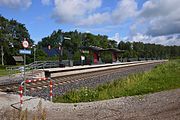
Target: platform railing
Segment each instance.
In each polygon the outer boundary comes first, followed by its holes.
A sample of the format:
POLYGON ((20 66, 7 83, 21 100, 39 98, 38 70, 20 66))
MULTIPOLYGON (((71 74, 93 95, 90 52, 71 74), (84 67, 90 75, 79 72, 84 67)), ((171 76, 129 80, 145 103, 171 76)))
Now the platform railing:
POLYGON ((24 66, 20 66, 6 67, 6 71, 8 72, 9 79, 15 79, 13 78, 23 79, 24 71, 25 69, 25 74, 30 78, 35 76, 38 70, 42 70, 46 68, 50 68, 59 67, 59 61, 36 61, 34 62, 24 66))

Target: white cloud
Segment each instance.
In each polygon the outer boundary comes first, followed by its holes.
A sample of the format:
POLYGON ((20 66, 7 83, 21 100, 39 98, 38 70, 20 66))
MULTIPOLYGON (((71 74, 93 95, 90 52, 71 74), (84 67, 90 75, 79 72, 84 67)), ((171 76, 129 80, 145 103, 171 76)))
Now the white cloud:
POLYGON ((3 6, 15 9, 25 9, 30 7, 32 3, 32 1, 30 0, 0 0, 0 6, 3 6))
MULTIPOLYGON (((131 36, 130 37, 120 38, 119 33, 116 33, 111 39, 118 41, 122 39, 133 41, 139 41, 147 43, 154 43, 166 45, 180 45, 179 35, 180 31, 180 9, 179 4, 180 6, 180 0, 147 0, 139 10, 138 9, 136 0, 118 0, 117 5, 114 9, 109 10, 101 12, 98 11, 98 9, 102 9, 102 0, 55 0, 54 18, 55 18, 57 22, 61 23, 65 23, 72 24, 79 26, 96 26, 97 31, 97 25, 103 25, 103 28, 110 25, 114 26, 118 26, 130 18, 133 18, 134 23, 129 29, 132 31, 130 32, 131 36)), ((95 32, 92 28, 91 31, 95 32)), ((105 29, 106 30, 110 31, 109 29, 105 29)), ((103 31, 104 29, 99 29, 103 31)))
POLYGON ((180 34, 167 35, 165 36, 166 35, 160 36, 156 36, 156 37, 145 35, 146 34, 137 33, 137 34, 131 37, 125 37, 127 38, 122 40, 133 42, 133 41, 138 42, 148 43, 152 43, 166 45, 175 45, 180 46, 180 34))
POLYGON ((95 13, 97 14, 89 15, 88 18, 83 19, 79 21, 78 25, 89 25, 87 26, 93 25, 105 23, 109 21, 110 19, 110 17, 108 13, 104 13, 100 14, 101 13, 95 13))
POLYGON ((119 33, 114 33, 116 34, 112 37, 108 38, 108 39, 117 41, 118 43, 121 39, 119 33))
POLYGON ((114 33, 116 34, 112 37, 109 37, 108 39, 117 41, 118 42, 122 41, 137 42, 149 43, 153 44, 153 43, 157 44, 168 45, 175 45, 180 46, 180 34, 167 35, 159 36, 154 37, 149 35, 138 33, 132 36, 130 36, 120 37, 119 33, 114 33))
POLYGON ((139 42, 139 41, 147 43, 148 42, 150 42, 150 38, 152 37, 145 35, 144 35, 140 33, 137 33, 137 34, 131 37, 131 41, 139 42))
POLYGON ((143 7, 140 13, 142 17, 148 18, 152 18, 162 16, 166 16, 172 13, 176 10, 179 9, 179 5, 180 1, 178 0, 150 0, 146 1, 143 5, 143 7))
POLYGON ((166 45, 175 45, 180 46, 180 38, 178 34, 174 34, 172 35, 162 36, 152 37, 151 42, 154 43, 166 45))
POLYGON ((180 6, 180 0, 150 0, 144 3, 142 8, 139 12, 139 19, 144 19, 144 23, 147 24, 148 24, 147 33, 149 35, 156 36, 160 36, 164 35, 180 33, 180 18, 179 13, 180 15, 180 9, 179 4, 180 6))
POLYGON ((77 21, 78 21, 86 16, 86 15, 91 13, 99 7, 100 7, 102 2, 100 1, 102 0, 55 0, 55 9, 54 9, 55 11, 54 16, 58 22, 63 23, 77 23, 77 21))
POLYGON ((44 5, 49 5, 50 4, 50 0, 41 0, 41 3, 44 5))
POLYGON ((137 8, 137 2, 136 4, 135 0, 121 0, 123 1, 119 1, 117 6, 115 10, 113 10, 112 14, 112 18, 113 22, 118 23, 119 23, 125 20, 130 17, 136 16, 137 8))
POLYGON ((128 18, 132 17, 136 15, 137 7, 137 2, 136 4, 135 0, 120 0, 122 1, 118 1, 116 8, 113 10, 112 11, 112 12, 96 13, 93 14, 88 16, 87 18, 82 19, 79 21, 79 25, 94 25, 105 24, 103 23, 107 24, 107 23, 109 24, 113 24, 120 23, 124 21, 128 18))
POLYGON ((62 23, 68 23, 77 25, 81 26, 100 25, 105 23, 106 24, 113 24, 120 23, 126 20, 127 18, 132 17, 136 15, 137 5, 138 4, 134 1, 136 0, 119 0, 116 7, 111 11, 99 12, 97 12, 97 9, 102 7, 102 0, 55 0, 55 6, 54 13, 53 17, 55 18, 57 22, 62 23))

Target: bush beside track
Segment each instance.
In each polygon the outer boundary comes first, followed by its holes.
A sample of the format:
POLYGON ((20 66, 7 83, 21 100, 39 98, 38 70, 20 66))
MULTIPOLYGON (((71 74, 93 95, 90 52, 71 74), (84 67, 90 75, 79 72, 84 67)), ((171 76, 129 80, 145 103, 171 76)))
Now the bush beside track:
POLYGON ((137 74, 131 75, 123 79, 120 79, 113 82, 98 86, 98 87, 94 89, 86 88, 86 87, 79 90, 72 91, 62 96, 58 96, 54 98, 53 102, 66 102, 70 103, 83 102, 87 102, 100 100, 111 99, 120 97, 124 96, 143 95, 143 94, 152 93, 165 90, 180 88, 180 59, 176 59, 178 60, 172 60, 164 64, 160 65, 159 65, 151 71, 137 74))

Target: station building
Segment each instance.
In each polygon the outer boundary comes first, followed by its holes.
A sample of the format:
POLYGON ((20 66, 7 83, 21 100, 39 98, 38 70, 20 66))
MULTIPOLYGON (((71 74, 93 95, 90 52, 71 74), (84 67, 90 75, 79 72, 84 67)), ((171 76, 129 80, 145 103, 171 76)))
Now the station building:
POLYGON ((122 52, 123 54, 124 50, 120 50, 115 48, 111 48, 105 49, 99 47, 93 46, 87 46, 89 47, 84 46, 82 47, 80 47, 80 52, 81 50, 82 55, 86 56, 86 61, 90 61, 91 64, 97 64, 106 63, 106 61, 102 60, 102 58, 105 52, 109 52, 111 54, 109 60, 110 58, 110 62, 112 62, 110 63, 117 62, 120 60, 118 59, 122 52))

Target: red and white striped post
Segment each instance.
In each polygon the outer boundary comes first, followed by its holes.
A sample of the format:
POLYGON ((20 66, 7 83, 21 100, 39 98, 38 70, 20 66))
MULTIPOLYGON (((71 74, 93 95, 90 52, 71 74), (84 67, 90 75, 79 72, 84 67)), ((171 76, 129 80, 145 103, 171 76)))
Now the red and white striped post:
POLYGON ((53 94, 52 90, 53 84, 51 78, 50 81, 49 88, 50 86, 49 90, 50 88, 50 94, 49 92, 50 98, 51 103, 52 102, 52 98, 53 94))
POLYGON ((22 99, 23 95, 23 86, 21 85, 19 86, 19 90, 20 94, 19 92, 20 98, 20 108, 24 107, 23 106, 23 97, 22 99))
POLYGON ((34 82, 33 83, 40 81, 46 80, 50 80, 49 86, 50 88, 49 96, 50 94, 50 100, 52 103, 52 98, 53 94, 52 90, 53 84, 52 80, 49 78, 37 78, 33 80, 27 80, 23 81, 19 87, 20 103, 20 108, 22 108, 23 104, 23 84, 26 83, 26 84, 34 82))

